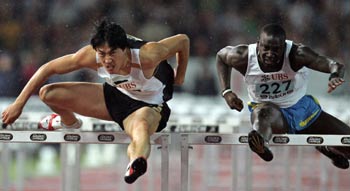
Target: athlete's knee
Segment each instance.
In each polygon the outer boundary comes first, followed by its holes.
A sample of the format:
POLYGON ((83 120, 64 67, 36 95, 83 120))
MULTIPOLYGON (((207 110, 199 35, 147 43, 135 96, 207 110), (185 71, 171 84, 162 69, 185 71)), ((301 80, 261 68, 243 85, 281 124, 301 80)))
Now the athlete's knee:
POLYGON ((264 138, 270 138, 271 133, 285 133, 288 131, 285 125, 282 114, 278 106, 274 104, 267 103, 262 105, 254 110, 254 116, 252 116, 252 118, 253 128, 259 132, 260 133, 265 135, 264 138))
POLYGON ((52 99, 52 90, 54 89, 52 84, 47 84, 49 85, 44 85, 44 86, 40 88, 39 92, 39 96, 42 101, 45 102, 51 101, 49 100, 52 99))
POLYGON ((146 134, 146 133, 148 134, 149 125, 147 121, 148 120, 142 119, 138 119, 140 120, 136 120, 133 124, 132 129, 133 133, 139 134, 143 133, 141 134, 146 134))
POLYGON ((259 119, 262 120, 271 118, 279 112, 278 107, 276 105, 269 103, 262 105, 261 107, 256 110, 256 114, 259 119))

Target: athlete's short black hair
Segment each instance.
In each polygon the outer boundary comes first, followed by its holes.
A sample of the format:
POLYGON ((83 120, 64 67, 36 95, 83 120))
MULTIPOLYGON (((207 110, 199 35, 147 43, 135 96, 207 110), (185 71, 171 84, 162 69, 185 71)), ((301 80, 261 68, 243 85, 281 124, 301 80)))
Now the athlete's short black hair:
POLYGON ((106 18, 104 18, 99 22, 95 23, 95 32, 92 37, 90 43, 95 50, 98 46, 100 46, 104 44, 104 42, 108 44, 110 48, 115 49, 120 48, 124 50, 127 46, 128 48, 127 36, 123 28, 119 25, 113 22, 106 18))
POLYGON ((284 29, 281 25, 273 23, 272 24, 268 24, 263 26, 261 30, 260 34, 264 33, 268 35, 271 35, 276 37, 280 37, 282 39, 286 39, 286 33, 284 29))

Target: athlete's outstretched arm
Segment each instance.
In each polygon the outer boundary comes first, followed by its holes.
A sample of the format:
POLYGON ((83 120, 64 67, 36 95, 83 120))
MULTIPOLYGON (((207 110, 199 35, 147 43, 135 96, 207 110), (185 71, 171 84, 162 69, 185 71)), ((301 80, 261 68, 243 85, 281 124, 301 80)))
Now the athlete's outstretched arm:
POLYGON ((330 73, 330 75, 328 85, 328 93, 332 92, 335 89, 339 86, 344 83, 344 81, 345 65, 325 56, 319 54, 310 48, 306 46, 302 45, 299 45, 296 51, 295 57, 296 63, 298 63, 302 64, 302 65, 314 70, 326 73, 330 73))
POLYGON ((222 95, 231 109, 235 109, 239 111, 243 110, 243 103, 231 89, 230 85, 231 79, 231 72, 233 67, 235 69, 243 75, 244 75, 246 71, 248 60, 248 47, 245 45, 240 45, 235 47, 229 46, 222 49, 217 53, 216 60, 217 71, 219 80, 219 83, 222 90, 222 95))
POLYGON ((86 46, 77 52, 73 54, 66 55, 53 60, 41 66, 35 73, 28 82, 15 101, 2 112, 2 119, 3 123, 8 124, 12 123, 19 117, 22 112, 23 108, 28 100, 32 94, 38 90, 42 84, 44 84, 47 79, 51 76, 55 74, 64 74, 84 67, 96 69, 97 68, 93 68, 96 62, 95 59, 95 52, 91 46, 86 46))

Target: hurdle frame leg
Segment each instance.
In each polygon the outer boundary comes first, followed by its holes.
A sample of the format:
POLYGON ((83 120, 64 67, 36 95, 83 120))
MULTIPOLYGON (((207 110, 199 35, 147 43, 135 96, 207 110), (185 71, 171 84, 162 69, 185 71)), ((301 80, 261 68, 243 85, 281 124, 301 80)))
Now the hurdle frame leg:
POLYGON ((291 190, 290 185, 290 179, 291 181, 290 173, 291 175, 290 166, 290 148, 288 147, 284 147, 282 153, 284 159, 283 161, 289 165, 284 165, 284 174, 282 188, 283 191, 287 191, 291 190))
MULTIPOLYGON (((296 187, 296 190, 302 190, 302 167, 301 165, 297 165, 296 170, 296 185, 295 183, 296 187)), ((298 146, 297 149, 297 164, 302 164, 303 152, 303 147, 298 146)))
POLYGON ((239 172, 238 163, 238 148, 233 145, 231 145, 231 157, 232 163, 231 167, 232 175, 232 183, 231 185, 232 189, 231 189, 232 191, 237 190, 238 190, 238 170, 239 172))
MULTIPOLYGON (((16 191, 23 191, 24 189, 25 173, 22 173, 23 169, 25 169, 25 165, 26 153, 23 147, 19 146, 17 151, 16 152, 16 162, 17 160, 16 167, 16 175, 17 173, 16 182, 16 191)), ((16 143, 19 144, 21 143, 16 143)))
POLYGON ((245 168, 246 172, 245 183, 245 190, 248 191, 253 191, 253 182, 254 184, 253 175, 253 168, 252 170, 253 162, 253 153, 248 147, 245 151, 246 159, 245 168))
POLYGON ((11 153, 9 149, 9 143, 4 143, 2 146, 1 156, 2 170, 2 187, 3 191, 9 191, 10 187, 10 173, 9 169, 11 156, 11 153))
POLYGON ((181 191, 188 191, 188 181, 189 166, 188 168, 189 162, 189 148, 188 139, 188 135, 184 134, 185 135, 181 135, 181 191))
POLYGON ((161 146, 161 179, 162 177, 161 186, 161 190, 164 191, 168 191, 169 187, 169 147, 169 135, 162 135, 161 138, 162 139, 161 146))
POLYGON ((64 144, 60 144, 61 153, 61 191, 79 191, 80 189, 80 156, 81 154, 80 149, 81 145, 79 144, 66 144, 62 143, 64 144))

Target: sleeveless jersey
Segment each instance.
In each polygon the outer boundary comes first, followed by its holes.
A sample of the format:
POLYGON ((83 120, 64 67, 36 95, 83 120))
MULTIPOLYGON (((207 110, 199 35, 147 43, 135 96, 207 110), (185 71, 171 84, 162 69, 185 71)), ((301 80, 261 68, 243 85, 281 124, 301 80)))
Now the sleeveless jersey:
MULTIPOLYGON (((125 75, 109 74, 106 69, 102 66, 98 68, 97 72, 99 76, 105 79, 106 83, 116 88, 120 91, 133 99, 141 101, 152 104, 161 104, 166 101, 170 100, 172 98, 174 77, 173 69, 171 67, 166 61, 162 61, 158 66, 154 74, 151 78, 147 79, 144 75, 141 69, 141 65, 139 55, 140 47, 147 42, 137 39, 131 39, 128 35, 128 42, 130 46, 131 56, 131 62, 140 66, 140 68, 132 67, 129 75, 125 75)), ((96 59, 97 63, 100 62, 96 53, 96 59)))
POLYGON ((264 102, 271 102, 277 104, 280 108, 285 108, 289 107, 293 105, 306 94, 309 71, 305 66, 296 72, 291 68, 289 60, 289 55, 293 42, 286 39, 286 48, 285 52, 283 65, 280 71, 274 72, 270 72, 266 73, 261 70, 258 61, 258 56, 256 52, 257 44, 250 44, 248 47, 248 64, 246 73, 244 78, 247 85, 248 95, 251 101, 259 103, 264 102))

